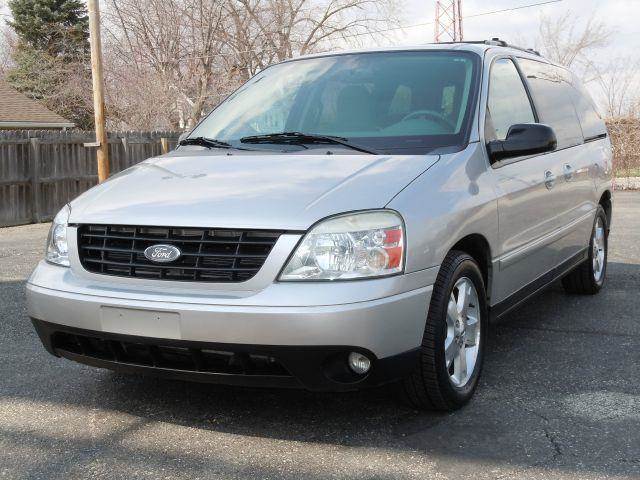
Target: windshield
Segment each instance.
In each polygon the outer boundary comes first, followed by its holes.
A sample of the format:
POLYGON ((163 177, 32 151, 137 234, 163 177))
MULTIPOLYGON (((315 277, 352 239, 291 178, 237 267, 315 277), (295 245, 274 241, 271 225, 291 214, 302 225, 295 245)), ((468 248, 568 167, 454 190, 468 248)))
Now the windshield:
POLYGON ((475 88, 479 57, 469 52, 431 51, 400 51, 338 55, 289 61, 270 67, 259 73, 224 101, 195 128, 189 137, 206 137, 238 145, 243 137, 289 132, 342 137, 354 143, 386 153, 426 153, 442 147, 462 147, 466 141, 475 88))

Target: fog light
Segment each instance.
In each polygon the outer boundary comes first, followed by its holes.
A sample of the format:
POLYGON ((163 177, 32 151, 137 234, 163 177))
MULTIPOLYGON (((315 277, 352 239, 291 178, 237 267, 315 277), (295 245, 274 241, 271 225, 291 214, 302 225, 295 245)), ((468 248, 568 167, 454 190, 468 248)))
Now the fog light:
POLYGON ((349 366, 353 372, 360 375, 364 374, 368 372, 371 366, 371 362, 365 355, 355 352, 351 352, 348 357, 348 362, 349 366))

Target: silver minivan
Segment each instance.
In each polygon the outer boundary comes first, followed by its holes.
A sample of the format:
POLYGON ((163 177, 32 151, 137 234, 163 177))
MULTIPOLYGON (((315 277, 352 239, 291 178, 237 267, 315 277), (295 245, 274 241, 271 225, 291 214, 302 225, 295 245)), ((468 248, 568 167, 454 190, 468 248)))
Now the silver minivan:
POLYGON ((596 294, 605 281, 608 233, 612 214, 612 151, 606 128, 577 77, 533 51, 510 47, 501 40, 314 55, 286 61, 263 70, 225 100, 182 139, 174 152, 142 162, 93 188, 63 208, 52 223, 45 257, 27 281, 28 312, 46 349, 54 355, 97 367, 182 379, 238 385, 344 391, 396 383, 415 407, 454 410, 469 400, 479 381, 489 324, 558 278, 570 294, 596 294))

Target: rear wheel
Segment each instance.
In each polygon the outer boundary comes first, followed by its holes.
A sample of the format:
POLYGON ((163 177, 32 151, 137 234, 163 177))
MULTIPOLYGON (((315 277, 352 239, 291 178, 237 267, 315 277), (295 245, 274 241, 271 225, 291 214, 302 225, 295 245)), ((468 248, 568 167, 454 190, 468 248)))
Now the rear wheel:
POLYGON ((565 276, 562 280, 563 287, 568 293, 579 294, 594 294, 598 293, 604 284, 607 264, 608 238, 608 227, 606 213, 602 207, 598 206, 590 240, 588 258, 574 270, 565 276))
POLYGON ((443 262, 433 290, 422 343, 419 362, 414 371, 404 382, 404 390, 406 398, 416 408, 436 410, 453 410, 459 408, 469 401, 475 390, 482 367, 484 347, 487 329, 487 311, 485 287, 481 272, 476 262, 468 254, 458 251, 451 251, 443 262))

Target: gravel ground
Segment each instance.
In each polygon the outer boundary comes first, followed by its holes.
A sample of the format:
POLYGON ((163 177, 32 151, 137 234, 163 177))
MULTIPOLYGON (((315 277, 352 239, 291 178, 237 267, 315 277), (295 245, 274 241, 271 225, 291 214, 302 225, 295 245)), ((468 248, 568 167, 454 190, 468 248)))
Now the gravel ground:
POLYGON ((596 297, 567 296, 557 284, 515 312, 493 329, 480 388, 471 404, 454 414, 419 413, 398 403, 389 389, 347 394, 316 394, 294 391, 250 390, 119 375, 55 358, 44 352, 26 316, 23 291, 25 279, 42 254, 47 224, 0 229, 0 321, 4 329, 0 341, 0 478, 23 479, 83 478, 190 479, 317 479, 468 478, 489 479, 508 478, 557 479, 640 478, 640 335, 638 327, 640 272, 640 193, 616 193, 607 285, 596 297))

